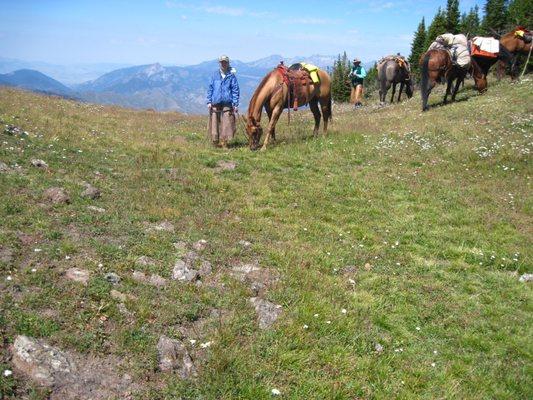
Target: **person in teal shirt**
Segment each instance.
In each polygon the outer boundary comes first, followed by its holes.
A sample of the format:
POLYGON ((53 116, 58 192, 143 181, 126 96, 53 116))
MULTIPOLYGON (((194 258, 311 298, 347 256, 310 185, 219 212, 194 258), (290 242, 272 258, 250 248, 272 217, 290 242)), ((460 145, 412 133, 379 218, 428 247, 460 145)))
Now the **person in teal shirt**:
POLYGON ((364 80, 367 74, 365 68, 361 65, 361 61, 357 58, 353 60, 353 65, 349 74, 351 81, 351 85, 352 87, 350 99, 351 103, 353 103, 355 108, 358 108, 362 106, 361 100, 363 95, 364 80))

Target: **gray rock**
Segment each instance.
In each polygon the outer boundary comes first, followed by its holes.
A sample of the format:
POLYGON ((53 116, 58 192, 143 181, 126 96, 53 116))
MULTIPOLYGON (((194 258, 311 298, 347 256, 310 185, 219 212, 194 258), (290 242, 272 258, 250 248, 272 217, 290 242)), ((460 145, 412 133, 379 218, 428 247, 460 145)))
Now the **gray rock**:
POLYGON ((191 282, 198 279, 199 273, 197 270, 190 268, 190 266, 182 260, 178 259, 175 264, 173 270, 172 279, 187 282, 191 282))
POLYGON ((43 169, 48 169, 48 164, 44 161, 40 159, 31 159, 31 164, 35 167, 43 169))
POLYGON ((10 169, 8 165, 3 162, 0 161, 0 173, 6 173, 10 171, 10 169))
POLYGON ((212 265, 209 261, 205 260, 203 261, 202 262, 199 271, 199 275, 203 277, 211 274, 212 272, 212 265))
POLYGON ((382 345, 378 343, 376 343, 374 348, 376 352, 380 353, 383 352, 384 349, 382 345))
POLYGON ((187 246, 186 242, 182 241, 177 241, 179 242, 173 243, 173 244, 176 250, 183 251, 185 251, 187 247, 187 246))
POLYGON ((152 274, 154 275, 151 275, 148 282, 154 286, 159 287, 163 287, 167 285, 167 279, 164 278, 156 274, 152 274))
POLYGON ((100 190, 93 186, 87 183, 86 188, 81 194, 81 196, 86 198, 93 199, 93 200, 96 199, 100 198, 101 194, 100 190))
POLYGON ((237 163, 233 161, 229 161, 221 160, 217 162, 217 167, 215 168, 218 172, 222 171, 233 170, 236 168, 237 164, 237 163))
POLYGON ((251 247, 252 243, 248 241, 244 240, 240 240, 239 243, 242 247, 247 248, 251 247))
POLYGON ((86 270, 81 269, 77 268, 71 268, 66 271, 66 277, 71 280, 82 283, 86 285, 88 283, 90 276, 89 272, 86 270))
POLYGON ((44 198, 50 202, 54 204, 65 204, 70 203, 70 198, 66 191, 62 188, 57 187, 53 187, 46 190, 45 190, 44 194, 44 198))
POLYGON ((118 291, 114 289, 113 288, 110 292, 111 297, 122 302, 126 302, 128 300, 135 300, 138 299, 134 296, 130 294, 125 294, 118 291))
POLYGON ((193 248, 197 251, 201 251, 205 249, 206 248, 208 243, 207 240, 203 239, 200 239, 200 240, 193 244, 193 248))
POLYGON ((167 222, 166 220, 161 222, 149 225, 148 224, 147 231, 150 232, 160 232, 162 231, 166 232, 170 232, 174 233, 175 229, 174 225, 168 221, 167 222))
POLYGON ((18 370, 40 385, 45 386, 53 386, 56 382, 57 375, 69 374, 75 372, 77 368, 76 364, 63 352, 58 349, 48 345, 41 341, 25 336, 17 336, 12 347, 13 363, 17 370, 18 370))
POLYGON ((147 282, 147 278, 145 274, 142 272, 138 271, 134 271, 132 275, 133 279, 138 282, 145 283, 147 282))
POLYGON ((528 282, 533 281, 533 274, 527 274, 527 273, 520 276, 519 281, 522 282, 528 282))
POLYGON ((88 206, 87 209, 93 211, 100 213, 105 213, 106 211, 106 209, 100 207, 92 206, 88 206))
POLYGON ((106 273, 104 277, 106 280, 114 285, 116 285, 121 282, 120 281, 121 279, 119 275, 111 272, 112 273, 106 273))
POLYGON ((177 371, 179 375, 182 379, 187 379, 197 375, 196 369, 192 359, 185 345, 179 341, 162 335, 159 339, 157 346, 159 366, 160 371, 177 371))
POLYGON ((13 261, 14 255, 14 253, 12 249, 7 247, 0 246, 0 263, 9 264, 13 261))
POLYGON ((144 266, 142 267, 149 266, 154 266, 157 264, 155 260, 149 257, 145 256, 141 256, 136 259, 135 264, 138 266, 144 266))
POLYGON ((84 357, 78 354, 65 351, 49 345, 45 341, 24 336, 17 336, 13 344, 10 348, 14 367, 17 372, 36 383, 49 388, 51 400, 101 400, 113 398, 127 399, 137 387, 132 381, 132 377, 126 374, 121 376, 115 372, 119 369, 118 360, 110 357, 106 358, 84 357))
POLYGON ((266 329, 272 326, 282 313, 282 305, 277 305, 267 300, 258 297, 254 297, 249 299, 254 307, 257 315, 258 315, 258 323, 260 329, 266 329))

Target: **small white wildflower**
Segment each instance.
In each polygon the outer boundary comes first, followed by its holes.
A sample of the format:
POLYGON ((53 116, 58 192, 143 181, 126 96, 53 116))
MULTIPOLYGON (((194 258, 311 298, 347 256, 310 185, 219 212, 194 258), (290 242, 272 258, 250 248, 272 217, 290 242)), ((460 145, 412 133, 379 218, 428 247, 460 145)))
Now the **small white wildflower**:
POLYGON ((436 366, 436 363, 432 362, 434 363, 431 363, 431 366, 434 367, 436 366))
POLYGON ((209 342, 201 343, 200 346, 202 348, 207 348, 211 346, 212 342, 211 341, 207 341, 209 342))
POLYGON ((14 373, 11 370, 7 369, 3 372, 4 377, 8 377, 12 375, 14 373))
POLYGON ((34 251, 35 252, 40 252, 43 250, 39 248, 35 248, 34 251))
POLYGON ((349 283, 354 284, 355 284, 355 280, 351 278, 348 279, 349 283))
POLYGON ((398 266, 402 265, 398 262, 395 264, 398 266))
POLYGON ((281 395, 281 394, 280 390, 274 388, 274 389, 271 390, 272 395, 277 396, 281 395))
POLYGON ((342 314, 346 314, 347 312, 347 310, 343 308, 341 311, 342 314))
POLYGON ((71 258, 71 257, 67 255, 68 256, 65 256, 66 261, 67 260, 70 260, 71 258))
POLYGON ((104 264, 100 263, 99 262, 98 267, 102 268, 100 267, 103 267, 103 265, 104 264))
POLYGON ((421 328, 417 326, 415 329, 418 331, 422 330, 421 329, 421 328))
POLYGON ((304 329, 308 329, 309 328, 307 324, 304 324, 303 327, 304 329))
POLYGON ((331 324, 331 322, 332 321, 328 320, 327 319, 326 324, 331 324))
POLYGON ((435 350, 434 349, 433 354, 436 354, 434 355, 438 354, 437 350, 435 350))
POLYGON ((32 272, 34 273, 38 270, 36 268, 32 268, 31 271, 32 272))
POLYGON ((319 314, 317 313, 313 315, 315 316, 313 317, 318 318, 319 314))
POLYGON ((12 277, 11 276, 7 276, 6 279, 7 281, 11 281, 12 279, 12 277))

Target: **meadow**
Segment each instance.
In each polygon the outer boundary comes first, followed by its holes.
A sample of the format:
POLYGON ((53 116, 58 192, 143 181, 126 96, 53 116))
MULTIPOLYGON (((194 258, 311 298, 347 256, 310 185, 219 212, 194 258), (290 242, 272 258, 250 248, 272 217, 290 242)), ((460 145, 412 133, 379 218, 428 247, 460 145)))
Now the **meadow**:
MULTIPOLYGON (((312 117, 308 110, 296 112, 289 127, 285 115, 280 120, 276 143, 265 152, 250 152, 242 130, 230 150, 215 149, 207 142, 205 117, 106 107, 0 88, 0 208, 0 371, 13 370, 9 347, 17 335, 27 335, 79 355, 115 361, 113 368, 130 375, 137 388, 130 396, 139 399, 532 399, 532 286, 518 278, 531 272, 533 203, 531 197, 533 113, 531 77, 517 83, 491 81, 488 93, 479 96, 468 82, 454 103, 440 107, 441 94, 432 94, 432 109, 422 114, 419 95, 398 105, 378 107, 376 98, 356 112, 346 105, 335 105, 329 135, 311 136, 312 117), (159 371, 157 345, 161 334, 187 343, 199 375, 183 380, 176 373, 159 371), (172 279, 174 264, 192 251, 213 268, 191 283, 172 279), (280 306, 280 317, 267 329, 259 328, 251 297, 260 297, 280 306), (249 264, 262 270, 252 286, 234 271, 249 264), (51 187, 63 188, 70 202, 51 202, 44 192, 51 187), (72 267, 89 273, 85 284, 66 277, 72 267), (163 278, 161 286, 134 278, 133 271, 163 278), (101 191, 100 199, 81 196, 88 183, 101 191), (32 166, 32 159, 44 160, 48 167, 32 166), (108 279, 111 272, 121 280, 108 279)), ((16 372, 0 378, 1 399, 46 399, 54 390, 39 387, 16 372)))

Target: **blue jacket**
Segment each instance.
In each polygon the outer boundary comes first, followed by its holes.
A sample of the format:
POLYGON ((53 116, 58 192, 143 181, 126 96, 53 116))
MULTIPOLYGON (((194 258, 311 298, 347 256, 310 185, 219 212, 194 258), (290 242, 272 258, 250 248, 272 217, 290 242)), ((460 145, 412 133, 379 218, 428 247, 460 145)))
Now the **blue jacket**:
POLYGON ((207 92, 207 104, 211 103, 212 105, 221 104, 226 104, 235 107, 239 107, 239 101, 240 91, 236 76, 233 71, 229 71, 223 79, 219 69, 212 75, 207 92))

